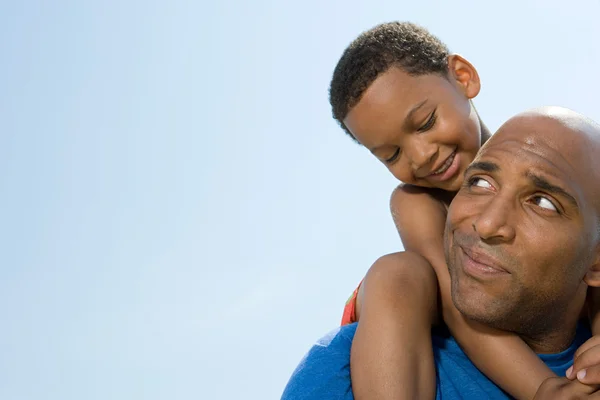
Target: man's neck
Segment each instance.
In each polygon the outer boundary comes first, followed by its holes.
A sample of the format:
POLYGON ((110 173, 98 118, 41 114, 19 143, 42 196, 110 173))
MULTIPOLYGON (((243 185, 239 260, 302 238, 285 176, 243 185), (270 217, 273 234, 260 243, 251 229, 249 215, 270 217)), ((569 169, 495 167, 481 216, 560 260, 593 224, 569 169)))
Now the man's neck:
POLYGON ((582 284, 577 292, 566 306, 559 311, 560 305, 555 308, 555 312, 541 312, 541 314, 545 314, 545 318, 538 319, 539 324, 536 328, 536 323, 532 321, 522 324, 526 329, 519 334, 526 343, 538 354, 551 354, 560 352, 566 350, 572 343, 576 334, 578 324, 585 302, 587 291, 587 285, 582 284))
POLYGON ((554 332, 550 332, 536 337, 528 337, 525 335, 521 335, 522 338, 533 351, 538 354, 553 354, 561 352, 570 347, 576 335, 576 325, 569 329, 564 329, 564 327, 554 332))

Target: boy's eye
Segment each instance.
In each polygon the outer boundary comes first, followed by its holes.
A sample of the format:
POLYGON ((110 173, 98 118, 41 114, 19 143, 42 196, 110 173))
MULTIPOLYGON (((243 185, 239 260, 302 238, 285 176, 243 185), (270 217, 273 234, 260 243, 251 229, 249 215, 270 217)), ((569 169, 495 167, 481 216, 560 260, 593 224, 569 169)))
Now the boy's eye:
POLYGON ((545 197, 541 196, 535 196, 533 199, 534 204, 542 208, 557 212, 559 212, 557 208, 550 200, 545 197))
POLYGON ((418 130, 420 132, 428 131, 429 130, 433 127, 435 123, 437 118, 436 114, 436 110, 434 110, 429 117, 425 124, 421 126, 418 130))
POLYGON ((384 161, 387 163, 392 163, 397 160, 400 154, 400 148, 397 148, 393 155, 389 158, 384 161))

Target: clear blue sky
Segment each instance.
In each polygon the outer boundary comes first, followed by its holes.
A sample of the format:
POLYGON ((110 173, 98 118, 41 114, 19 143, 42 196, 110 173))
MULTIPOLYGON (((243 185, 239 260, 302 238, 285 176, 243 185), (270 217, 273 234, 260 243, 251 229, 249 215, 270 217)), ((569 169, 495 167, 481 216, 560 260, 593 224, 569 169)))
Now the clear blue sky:
POLYGON ((332 71, 344 47, 360 32, 380 22, 398 19, 420 22, 477 65, 484 87, 475 104, 491 129, 515 113, 534 106, 553 104, 571 107, 599 121, 600 55, 598 49, 600 4, 594 1, 417 1, 200 2, 196 1, 13 1, 0 2, 0 398, 8 400, 155 399, 278 399, 292 370, 314 340, 338 324, 344 302, 373 261, 380 255, 402 249, 386 206, 395 181, 373 157, 349 140, 331 118, 326 92, 332 71))

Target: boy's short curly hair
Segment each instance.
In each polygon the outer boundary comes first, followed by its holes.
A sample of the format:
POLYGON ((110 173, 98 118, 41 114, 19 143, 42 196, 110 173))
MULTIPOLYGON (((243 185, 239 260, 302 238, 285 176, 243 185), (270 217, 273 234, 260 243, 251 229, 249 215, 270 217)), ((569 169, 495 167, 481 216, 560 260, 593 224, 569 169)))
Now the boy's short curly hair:
POLYGON ((445 44, 421 26, 408 22, 391 22, 378 25, 360 35, 345 49, 334 71, 329 90, 329 98, 332 109, 333 116, 350 136, 354 138, 343 122, 350 110, 358 103, 364 92, 380 74, 384 73, 392 66, 398 67, 411 75, 439 74, 443 76, 447 76, 449 50, 445 44))

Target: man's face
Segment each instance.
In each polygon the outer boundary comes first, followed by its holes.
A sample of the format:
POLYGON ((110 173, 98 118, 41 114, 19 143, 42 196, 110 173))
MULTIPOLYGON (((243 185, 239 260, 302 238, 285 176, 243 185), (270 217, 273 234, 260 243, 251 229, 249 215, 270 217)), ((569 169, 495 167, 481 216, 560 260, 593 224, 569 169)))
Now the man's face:
MULTIPOLYGON (((479 120, 466 95, 460 90, 457 82, 436 74, 412 76, 398 68, 391 68, 376 79, 365 92, 358 103, 351 110, 343 121, 353 136, 384 164, 394 176, 402 182, 419 186, 439 188, 450 191, 456 191, 460 186, 465 169, 474 158, 481 145, 481 130, 479 120)), ((466 89, 476 93, 478 89, 466 89)))
POLYGON ((597 182, 592 182, 586 168, 593 164, 583 141, 570 128, 548 117, 530 116, 515 118, 504 125, 488 142, 466 171, 464 184, 450 205, 446 228, 445 249, 452 282, 452 297, 457 308, 467 316, 494 327, 527 335, 542 332, 568 312, 575 299, 585 295, 586 286, 583 279, 596 254, 595 244, 598 214, 593 204, 597 182))

